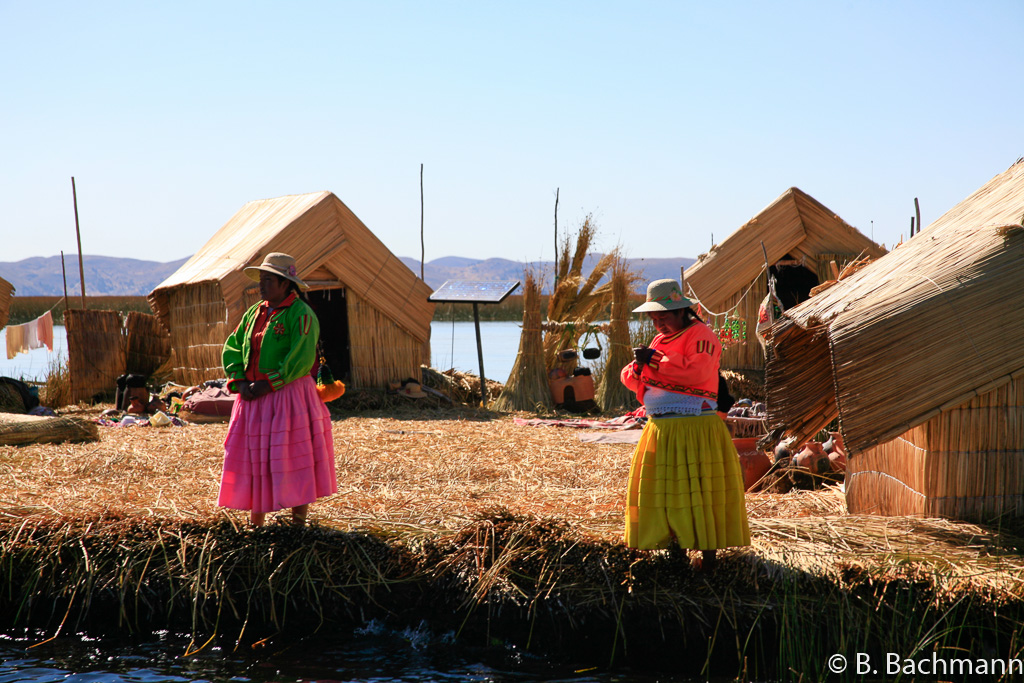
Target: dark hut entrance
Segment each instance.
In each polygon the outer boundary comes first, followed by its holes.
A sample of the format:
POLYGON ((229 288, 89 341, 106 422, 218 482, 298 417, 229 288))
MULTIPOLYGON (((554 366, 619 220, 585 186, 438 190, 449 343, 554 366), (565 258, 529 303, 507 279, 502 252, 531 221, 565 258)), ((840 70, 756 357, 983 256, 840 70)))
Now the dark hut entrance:
POLYGON ((351 381, 351 361, 346 293, 343 288, 308 291, 305 295, 319 322, 321 347, 328 366, 336 379, 346 382, 351 381))
POLYGON ((769 277, 775 277, 775 290, 784 311, 810 298, 811 289, 821 283, 815 273, 787 254, 785 257, 769 268, 769 277))

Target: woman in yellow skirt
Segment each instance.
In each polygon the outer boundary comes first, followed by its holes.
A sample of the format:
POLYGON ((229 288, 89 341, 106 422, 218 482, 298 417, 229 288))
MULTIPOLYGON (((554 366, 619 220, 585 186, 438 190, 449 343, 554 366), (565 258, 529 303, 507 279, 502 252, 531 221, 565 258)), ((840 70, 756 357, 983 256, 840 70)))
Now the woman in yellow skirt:
POLYGON ((622 369, 620 378, 644 406, 648 419, 633 455, 628 479, 625 537, 628 547, 643 549, 667 548, 672 546, 703 551, 696 564, 706 570, 715 564, 717 549, 750 544, 745 504, 743 475, 738 455, 724 420, 716 413, 721 345, 716 334, 691 309, 692 302, 683 296, 675 279, 653 281, 648 287, 646 302, 633 311, 648 314, 658 333, 649 346, 634 348, 635 361, 622 369))

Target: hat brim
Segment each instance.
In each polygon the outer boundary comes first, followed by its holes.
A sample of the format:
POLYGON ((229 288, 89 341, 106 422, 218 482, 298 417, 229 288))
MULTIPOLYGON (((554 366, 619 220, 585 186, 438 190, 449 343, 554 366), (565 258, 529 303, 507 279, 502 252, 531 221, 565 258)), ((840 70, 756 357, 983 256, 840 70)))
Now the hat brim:
POLYGON ((260 277, 259 272, 264 271, 270 273, 291 281, 298 285, 303 290, 308 290, 309 286, 296 276, 290 276, 272 267, 262 265, 258 266, 250 266, 243 269, 244 274, 250 279, 258 282, 260 277))
POLYGON ((420 391, 411 391, 409 392, 403 391, 398 392, 403 396, 409 398, 415 398, 415 399, 428 397, 426 392, 420 391))
POLYGON ((693 302, 689 299, 684 297, 675 301, 671 301, 667 304, 659 302, 647 302, 633 309, 633 313, 678 310, 693 306, 693 302))

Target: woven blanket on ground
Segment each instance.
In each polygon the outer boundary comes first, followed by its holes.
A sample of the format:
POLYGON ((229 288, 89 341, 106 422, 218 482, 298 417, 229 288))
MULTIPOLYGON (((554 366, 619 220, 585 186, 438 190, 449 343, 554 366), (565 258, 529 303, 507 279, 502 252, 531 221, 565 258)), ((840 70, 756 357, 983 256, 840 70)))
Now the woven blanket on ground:
POLYGON ((605 444, 609 443, 622 444, 634 444, 638 443, 642 433, 641 429, 630 429, 632 430, 608 431, 582 431, 577 433, 578 439, 583 442, 605 444))
POLYGON ((626 415, 608 420, 574 419, 532 419, 514 418, 514 423, 523 426, 551 426, 590 429, 623 430, 641 429, 644 421, 630 415, 626 415))

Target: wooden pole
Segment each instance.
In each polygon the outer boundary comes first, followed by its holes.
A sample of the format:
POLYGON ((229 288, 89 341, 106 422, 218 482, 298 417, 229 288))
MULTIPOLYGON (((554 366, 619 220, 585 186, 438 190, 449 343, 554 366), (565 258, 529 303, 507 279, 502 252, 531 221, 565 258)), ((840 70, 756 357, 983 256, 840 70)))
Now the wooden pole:
POLYGON ((423 179, 423 165, 421 162, 420 177, 421 203, 421 280, 425 281, 424 274, 425 246, 424 235, 424 202, 423 179))
POLYGON ((915 233, 915 218, 912 216, 910 220, 910 237, 913 237, 915 233))
POLYGON ((487 392, 484 368, 480 328, 479 323, 478 302, 473 302, 473 310, 479 366, 480 368, 480 385, 481 401, 482 407, 487 408, 487 392))
POLYGON ((557 224, 557 214, 559 199, 559 188, 556 188, 556 198, 554 212, 554 245, 555 249, 554 254, 554 273, 552 294, 557 284, 559 261, 559 250, 557 224))
POLYGON ((917 197, 915 197, 914 202, 915 206, 916 222, 916 232, 920 233, 922 228, 921 224, 920 209, 919 202, 917 197))
POLYGON ((84 271, 80 232, 79 220, 77 204, 77 196, 74 177, 72 177, 73 198, 78 249, 81 288, 82 308, 84 311, 86 308, 86 296, 84 280, 84 271))
POLYGON ((64 295, 64 311, 67 311, 68 307, 68 303, 67 282, 65 264, 63 251, 61 250, 62 275, 64 295))

